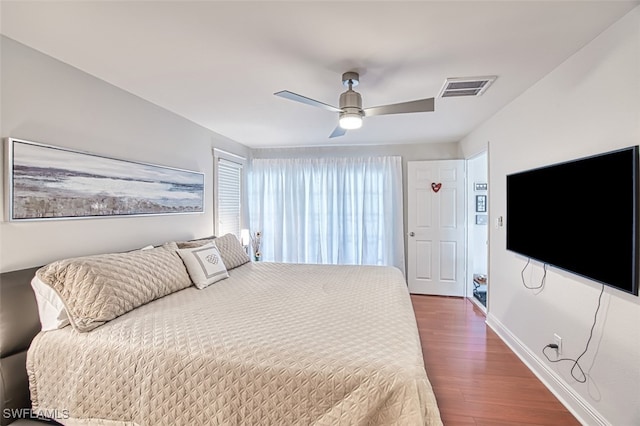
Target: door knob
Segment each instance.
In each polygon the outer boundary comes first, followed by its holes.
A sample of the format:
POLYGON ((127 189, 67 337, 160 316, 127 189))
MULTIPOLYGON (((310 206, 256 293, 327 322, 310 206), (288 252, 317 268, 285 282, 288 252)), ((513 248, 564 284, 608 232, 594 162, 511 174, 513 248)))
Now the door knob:
POLYGON ((412 237, 416 234, 414 232, 410 232, 409 235, 411 237, 412 237))

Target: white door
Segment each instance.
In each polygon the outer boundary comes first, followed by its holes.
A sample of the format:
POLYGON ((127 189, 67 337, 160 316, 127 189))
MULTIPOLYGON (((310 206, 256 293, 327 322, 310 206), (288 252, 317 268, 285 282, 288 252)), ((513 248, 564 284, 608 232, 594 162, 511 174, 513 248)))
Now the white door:
POLYGON ((452 296, 465 296, 465 206, 465 178, 464 174, 465 166, 463 160, 444 160, 440 161, 408 161, 408 285, 411 293, 452 296))

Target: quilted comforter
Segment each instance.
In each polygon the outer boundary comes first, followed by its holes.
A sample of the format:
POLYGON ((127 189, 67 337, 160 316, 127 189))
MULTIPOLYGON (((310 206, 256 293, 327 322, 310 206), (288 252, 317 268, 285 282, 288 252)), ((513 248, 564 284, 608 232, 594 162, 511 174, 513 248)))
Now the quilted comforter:
POLYGON ((267 263, 250 263, 230 271, 230 277, 203 290, 190 287, 137 308, 87 333, 77 333, 70 327, 38 334, 29 349, 27 364, 33 408, 45 415, 55 413, 62 424, 146 425, 442 425, 437 404, 425 371, 419 338, 411 302, 401 273, 392 267, 307 265, 267 263))

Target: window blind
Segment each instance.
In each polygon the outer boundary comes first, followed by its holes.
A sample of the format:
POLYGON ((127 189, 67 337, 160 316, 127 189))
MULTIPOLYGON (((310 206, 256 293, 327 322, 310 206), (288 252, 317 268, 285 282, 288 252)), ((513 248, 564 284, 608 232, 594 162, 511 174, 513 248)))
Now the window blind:
POLYGON ((217 179, 217 201, 216 206, 218 218, 218 235, 222 236, 228 233, 234 234, 240 238, 241 220, 241 195, 242 173, 242 165, 237 163, 220 158, 218 158, 217 179))

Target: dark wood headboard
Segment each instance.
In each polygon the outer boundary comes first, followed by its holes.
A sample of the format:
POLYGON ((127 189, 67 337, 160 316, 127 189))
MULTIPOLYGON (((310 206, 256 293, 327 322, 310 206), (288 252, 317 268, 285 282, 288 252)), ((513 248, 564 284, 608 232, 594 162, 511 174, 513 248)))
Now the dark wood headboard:
MULTIPOLYGON (((0 424, 4 426, 16 419, 16 413, 20 413, 20 409, 29 409, 31 405, 26 368, 26 354, 32 340, 41 328, 35 296, 31 287, 30 283, 38 267, 24 269, 0 274, 0 424)), ((29 414, 23 410, 22 416, 29 414)))

